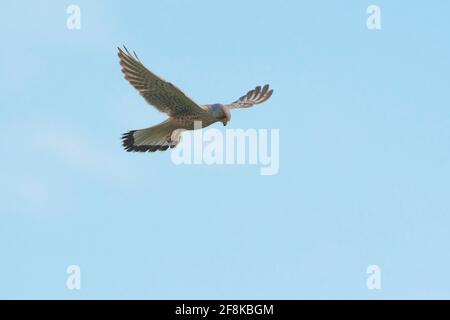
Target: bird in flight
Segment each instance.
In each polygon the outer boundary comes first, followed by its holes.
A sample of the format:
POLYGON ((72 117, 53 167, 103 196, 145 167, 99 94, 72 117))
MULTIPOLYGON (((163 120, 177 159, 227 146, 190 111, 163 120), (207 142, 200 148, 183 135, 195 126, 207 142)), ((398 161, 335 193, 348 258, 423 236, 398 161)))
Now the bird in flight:
POLYGON ((222 122, 225 127, 231 117, 230 110, 238 108, 247 108, 265 101, 271 97, 273 90, 267 85, 257 87, 230 104, 209 104, 200 106, 174 85, 157 76, 145 67, 133 51, 134 56, 124 46, 124 49, 118 48, 118 54, 125 79, 139 92, 148 103, 160 111, 167 114, 169 118, 161 123, 145 129, 133 130, 123 134, 122 139, 123 146, 126 151, 147 152, 163 151, 174 147, 179 143, 182 130, 193 130, 199 127, 204 128, 216 122, 222 122))

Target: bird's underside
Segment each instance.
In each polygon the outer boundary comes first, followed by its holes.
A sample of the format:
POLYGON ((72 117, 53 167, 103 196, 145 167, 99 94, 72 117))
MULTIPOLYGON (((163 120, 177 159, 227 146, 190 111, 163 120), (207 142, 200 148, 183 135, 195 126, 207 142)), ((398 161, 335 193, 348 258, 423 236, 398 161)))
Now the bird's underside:
POLYGON ((230 110, 237 108, 247 108, 265 101, 272 95, 273 90, 269 90, 269 84, 262 87, 258 86, 231 104, 215 104, 200 106, 174 85, 162 79, 143 66, 135 52, 133 56, 124 46, 124 50, 118 48, 118 55, 124 76, 143 97, 146 101, 160 111, 167 114, 169 118, 164 122, 148 128, 129 131, 122 136, 123 146, 126 151, 146 152, 163 151, 176 146, 179 142, 182 130, 193 130, 199 127, 206 127, 216 122, 222 122, 225 126, 231 117, 230 110))

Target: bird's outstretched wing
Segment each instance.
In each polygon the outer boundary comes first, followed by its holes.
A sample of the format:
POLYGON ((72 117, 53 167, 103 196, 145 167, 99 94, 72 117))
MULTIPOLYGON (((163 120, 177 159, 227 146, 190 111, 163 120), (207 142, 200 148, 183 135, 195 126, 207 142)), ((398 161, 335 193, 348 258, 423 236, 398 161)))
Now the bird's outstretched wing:
POLYGON ((252 90, 251 90, 245 95, 241 97, 233 103, 224 106, 229 109, 242 108, 247 108, 252 106, 256 104, 259 104, 269 99, 274 91, 271 88, 269 91, 269 85, 267 84, 262 88, 259 86, 252 90))
POLYGON ((165 113, 170 116, 194 115, 206 112, 202 108, 175 86, 169 82, 162 79, 147 69, 140 61, 136 54, 132 55, 124 46, 124 50, 118 47, 118 54, 124 75, 131 85, 133 85, 145 99, 150 104, 157 108, 160 111, 165 113))

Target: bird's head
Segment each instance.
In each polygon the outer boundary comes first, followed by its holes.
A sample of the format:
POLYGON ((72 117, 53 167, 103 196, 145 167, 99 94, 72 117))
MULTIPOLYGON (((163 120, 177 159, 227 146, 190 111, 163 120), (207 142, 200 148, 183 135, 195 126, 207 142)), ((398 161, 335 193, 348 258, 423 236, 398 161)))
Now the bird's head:
POLYGON ((226 126, 227 124, 231 119, 231 115, 230 111, 226 108, 223 108, 224 113, 225 117, 222 120, 223 125, 226 126))
POLYGON ((214 104, 212 105, 208 105, 208 108, 214 117, 218 122, 222 122, 225 127, 229 121, 230 121, 231 117, 230 111, 221 104, 214 104))

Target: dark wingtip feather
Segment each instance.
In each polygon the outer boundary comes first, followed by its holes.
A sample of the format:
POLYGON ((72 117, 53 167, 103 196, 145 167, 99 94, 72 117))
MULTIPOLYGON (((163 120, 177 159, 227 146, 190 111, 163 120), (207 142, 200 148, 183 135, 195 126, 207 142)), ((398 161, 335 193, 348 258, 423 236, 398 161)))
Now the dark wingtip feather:
POLYGON ((139 62, 140 60, 135 51, 133 51, 133 53, 135 57, 139 62))
POLYGON ((260 93, 261 91, 261 86, 257 86, 253 91, 252 99, 256 98, 260 93))
POLYGON ((267 84, 265 84, 262 89, 261 91, 261 95, 265 95, 269 88, 269 85, 267 84))
POLYGON ((265 102, 266 101, 271 97, 273 93, 273 89, 272 89, 268 91, 263 98, 259 103, 265 102))
POLYGON ((128 55, 131 55, 129 51, 128 50, 124 44, 123 47, 125 51, 128 55))

